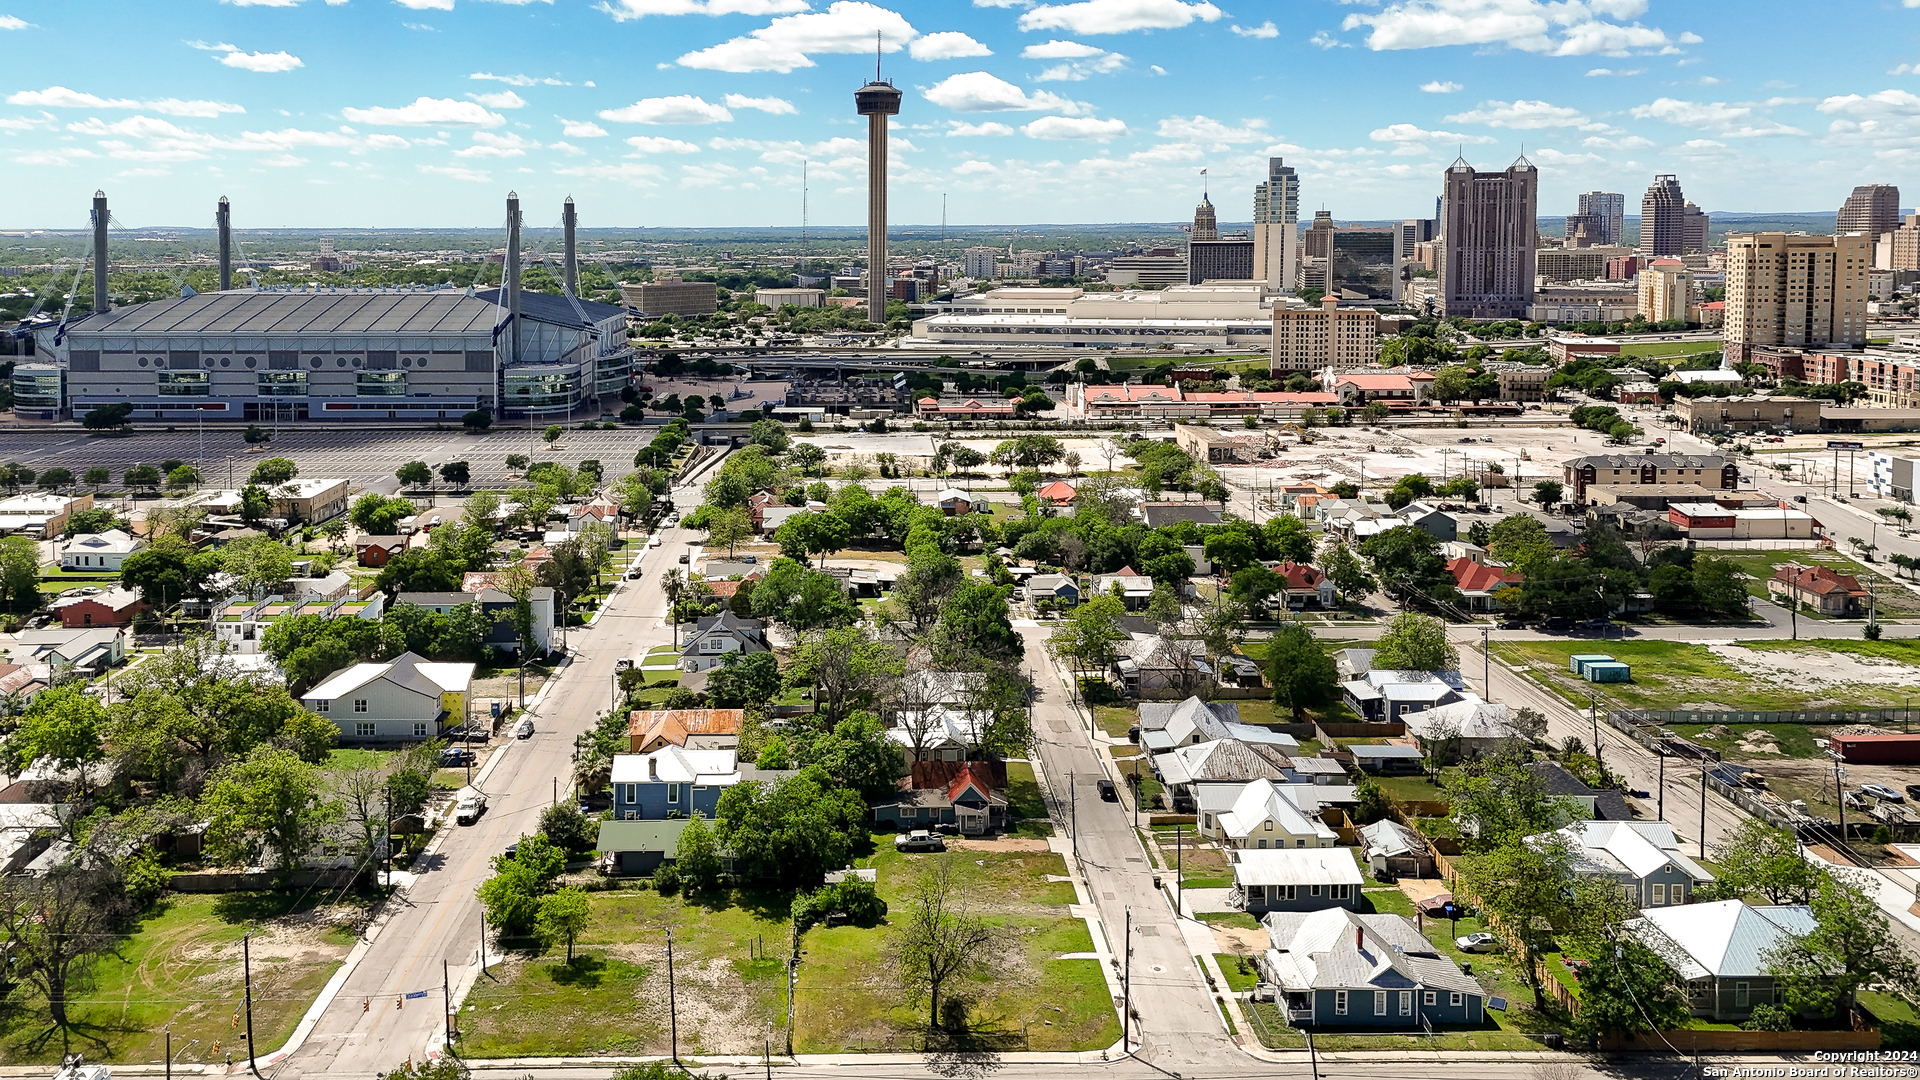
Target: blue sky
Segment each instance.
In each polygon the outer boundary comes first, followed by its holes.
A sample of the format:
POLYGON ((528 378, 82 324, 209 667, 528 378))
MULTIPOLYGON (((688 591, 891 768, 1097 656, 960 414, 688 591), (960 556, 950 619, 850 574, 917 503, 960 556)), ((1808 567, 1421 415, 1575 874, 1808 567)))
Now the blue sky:
POLYGON ((233 198, 237 227, 477 226, 499 221, 508 188, 521 192, 532 227, 557 222, 561 199, 575 196, 584 226, 797 225, 802 161, 810 161, 811 221, 852 225, 864 220, 864 123, 852 114, 852 91, 872 75, 877 30, 887 73, 907 94, 893 134, 892 220, 938 223, 943 192, 955 224, 1169 221, 1190 217, 1205 167, 1222 220, 1246 220, 1269 154, 1300 170, 1302 217, 1323 205, 1341 219, 1425 216, 1457 147, 1479 168, 1503 168, 1524 148, 1542 172, 1541 214, 1569 213, 1580 190, 1626 191, 1633 207, 1655 172, 1677 172, 1688 197, 1711 210, 1827 210, 1857 182, 1903 183, 1920 131, 1920 0, 1843 0, 1813 9, 1776 0, 1355 0, 914 0, 0 0, 1 227, 80 227, 97 186, 126 225, 208 225, 218 196, 233 198))

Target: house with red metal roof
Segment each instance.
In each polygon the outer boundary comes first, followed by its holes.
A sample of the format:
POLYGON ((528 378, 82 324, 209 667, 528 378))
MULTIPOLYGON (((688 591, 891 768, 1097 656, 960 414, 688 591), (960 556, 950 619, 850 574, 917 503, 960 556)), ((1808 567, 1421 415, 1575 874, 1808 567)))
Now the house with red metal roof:
POLYGON ((1501 605, 1495 597, 1500 590, 1517 586, 1524 580, 1524 576, 1508 567, 1485 564, 1465 556, 1452 559, 1447 565, 1449 572, 1454 576, 1458 589, 1466 599, 1469 611, 1488 612, 1501 610, 1501 605))

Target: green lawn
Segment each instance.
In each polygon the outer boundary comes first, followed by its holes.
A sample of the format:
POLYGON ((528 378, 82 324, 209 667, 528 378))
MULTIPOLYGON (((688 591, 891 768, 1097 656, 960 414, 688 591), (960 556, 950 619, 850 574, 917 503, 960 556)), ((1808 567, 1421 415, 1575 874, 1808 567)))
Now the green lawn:
POLYGON ((1047 819, 1048 813, 1042 792, 1037 782, 1032 763, 1012 760, 1006 766, 1008 782, 1007 797, 1013 814, 1018 818, 1047 819))
POLYGON ((357 938, 369 900, 319 890, 298 895, 272 893, 184 894, 163 898, 144 911, 129 934, 70 995, 71 1031, 64 1036, 50 1025, 44 1001, 24 990, 16 991, 13 1008, 0 1017, 0 1062, 12 1065, 57 1063, 66 1049, 83 1053, 91 1060, 142 1064, 163 1058, 163 1027, 172 1023, 177 1060, 186 1064, 220 1062, 228 1049, 244 1056, 244 1015, 239 1030, 231 1022, 244 1003, 241 938, 252 929, 253 1025, 262 1053, 281 1046, 357 938))
POLYGON ((1103 706, 1092 706, 1096 724, 1109 736, 1115 738, 1126 738, 1131 727, 1138 723, 1138 713, 1136 708, 1129 706, 1103 706))
MULTIPOLYGON (((1749 595, 1764 598, 1768 596, 1767 583, 1778 568, 1789 563, 1826 566, 1840 573, 1855 576, 1864 587, 1871 580, 1874 584, 1877 614, 1886 618, 1899 618, 1920 614, 1920 599, 1900 584, 1893 582, 1887 572, 1836 552, 1824 551, 1750 552, 1717 551, 1712 553, 1736 564, 1748 575, 1746 584, 1749 595)), ((1816 619, 1821 617, 1802 612, 1802 617, 1816 619)))
POLYGON ((1398 886, 1375 886, 1363 888, 1363 898, 1376 914, 1397 914, 1411 918, 1414 914, 1413 902, 1398 886))
POLYGON ((1252 989, 1259 982, 1258 969, 1254 969, 1250 959, 1233 954, 1216 953, 1215 960, 1225 980, 1228 990, 1235 993, 1241 993, 1252 989), (1250 970, 1242 970, 1243 963, 1250 970))
POLYGON ((1911 1004, 1896 995, 1878 992, 1863 992, 1858 995, 1860 1003, 1873 1012, 1882 1024, 1882 1047, 1888 1049, 1920 1049, 1920 1020, 1911 1004))
POLYGON ((1771 725, 1737 724, 1726 726, 1730 734, 1723 737, 1703 737, 1710 725, 1698 724, 1676 724, 1671 727, 1677 733, 1721 752, 1723 757, 1738 759, 1773 756, 1749 754, 1740 749, 1742 736, 1751 731, 1764 730, 1774 735, 1784 757, 1805 758, 1823 756, 1827 744, 1826 729, 1800 724, 1775 724, 1771 725))
POLYGON ((1156 807, 1163 787, 1160 781, 1152 774, 1151 767, 1144 756, 1116 759, 1116 783, 1121 787, 1132 790, 1133 782, 1130 778, 1137 775, 1140 801, 1143 807, 1156 807))
POLYGON ((1386 776, 1368 776, 1392 798, 1402 801, 1446 802, 1443 790, 1422 775, 1386 776))
POLYGON ((1262 928, 1259 920, 1254 916, 1244 912, 1200 912, 1198 917, 1209 925, 1233 927, 1256 930, 1262 928))
POLYGON ((1654 342, 1634 343, 1630 341, 1622 344, 1620 354, 1624 356, 1656 356, 1663 357, 1697 353, 1720 352, 1724 345, 1717 341, 1654 342))
MULTIPOLYGON (((1899 707, 1908 699, 1906 687, 1867 684, 1831 687, 1821 691, 1795 690, 1759 674, 1742 671, 1700 645, 1673 641, 1595 642, 1494 642, 1494 653, 1578 708, 1589 706, 1588 692, 1595 691, 1617 707, 1676 710, 1691 702, 1734 711, 1775 711, 1830 708, 1899 707), (1567 670, 1568 657, 1575 653, 1605 653, 1633 666, 1632 683, 1588 684, 1567 670)), ((1766 651, 1797 649, 1853 651, 1853 645, 1897 646, 1908 657, 1920 657, 1920 650, 1903 642, 1825 641, 1812 642, 1762 641, 1737 643, 1766 651)))

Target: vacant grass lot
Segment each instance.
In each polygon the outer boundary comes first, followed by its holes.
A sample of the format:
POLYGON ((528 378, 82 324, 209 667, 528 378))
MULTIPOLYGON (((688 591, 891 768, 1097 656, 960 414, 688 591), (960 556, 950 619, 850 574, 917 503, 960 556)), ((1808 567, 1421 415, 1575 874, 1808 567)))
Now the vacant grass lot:
POLYGON ((24 989, 16 991, 13 1007, 0 1022, 0 1060, 7 1064, 53 1064, 69 1049, 94 1060, 137 1063, 162 1059, 165 1025, 173 1024, 174 1047, 182 1063, 220 1062, 229 1049, 239 1058, 245 1054, 245 1018, 237 1029, 232 1020, 243 1006, 242 936, 253 930, 254 1030, 262 1054, 281 1046, 349 950, 366 916, 367 902, 350 899, 337 903, 332 893, 318 891, 299 897, 279 893, 183 894, 157 901, 142 914, 115 954, 107 955, 71 993, 69 1033, 52 1027, 44 1000, 24 989))
POLYGON ((1718 341, 1648 342, 1634 343, 1629 341, 1623 343, 1619 353, 1624 356, 1654 356, 1665 357, 1696 353, 1720 352, 1724 346, 1718 341))
POLYGON ((1741 738, 1751 731, 1762 730, 1772 734, 1780 748, 1782 757, 1807 758, 1822 756, 1827 745, 1827 728, 1817 728, 1799 724, 1780 724, 1766 725, 1744 724, 1727 725, 1728 736, 1703 737, 1711 725, 1693 724, 1672 725, 1675 732, 1719 751, 1724 758, 1737 759, 1767 758, 1775 755, 1749 753, 1741 749, 1741 738))
MULTIPOLYGON (((1777 711, 1818 708, 1898 707, 1906 700, 1905 687, 1872 685, 1837 687, 1818 692, 1797 690, 1759 674, 1741 671, 1698 644, 1664 641, 1610 642, 1494 642, 1494 653, 1576 707, 1587 707, 1591 690, 1618 706, 1675 711, 1690 703, 1708 703, 1733 711, 1777 711), (1605 653, 1632 665, 1633 683, 1589 684, 1567 670, 1568 657, 1576 653, 1605 653)), ((1764 642, 1741 643, 1763 650, 1786 648, 1838 648, 1859 644, 1889 645, 1894 642, 1764 642)))
MULTIPOLYGON (((1884 618, 1900 618, 1920 614, 1920 600, 1902 584, 1892 580, 1886 572, 1835 552, 1821 551, 1751 552, 1731 551, 1714 551, 1714 555, 1735 563, 1748 575, 1747 590, 1750 595, 1763 598, 1768 596, 1767 583, 1778 569, 1791 563, 1826 566, 1839 573, 1855 576, 1864 588, 1871 580, 1874 590, 1877 615, 1884 618)), ((1803 612, 1800 617, 1818 619, 1822 617, 1803 612)))

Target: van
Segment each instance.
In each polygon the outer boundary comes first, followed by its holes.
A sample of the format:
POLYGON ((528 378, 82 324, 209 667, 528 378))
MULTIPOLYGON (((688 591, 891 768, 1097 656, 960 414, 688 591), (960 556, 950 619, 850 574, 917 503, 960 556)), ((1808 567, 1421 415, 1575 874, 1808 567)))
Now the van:
POLYGON ((1118 798, 1115 786, 1111 780, 1102 778, 1096 781, 1096 786, 1102 801, 1117 802, 1118 798))

